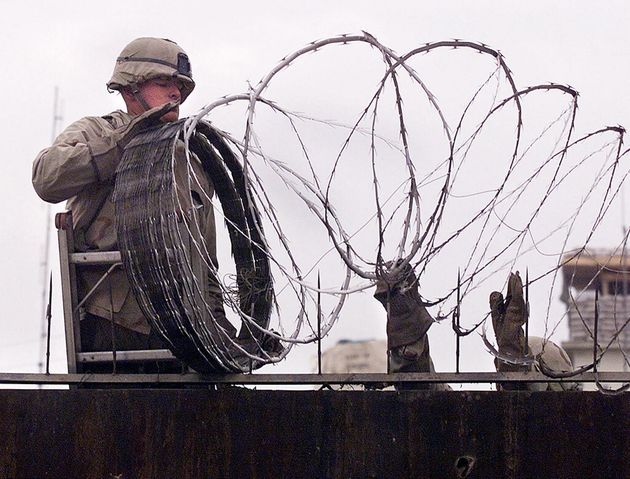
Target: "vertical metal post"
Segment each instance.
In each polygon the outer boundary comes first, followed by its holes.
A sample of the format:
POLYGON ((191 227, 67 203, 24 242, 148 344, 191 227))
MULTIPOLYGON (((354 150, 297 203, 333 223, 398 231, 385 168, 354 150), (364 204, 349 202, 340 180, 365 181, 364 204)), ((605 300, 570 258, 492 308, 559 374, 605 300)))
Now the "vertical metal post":
POLYGON ((49 289, 49 295, 48 302, 46 310, 47 330, 46 349, 46 375, 50 374, 49 368, 50 364, 50 339, 51 329, 52 307, 52 284, 53 286, 52 277, 52 271, 50 272, 49 289))
POLYGON ((117 356, 115 336, 115 331, 113 299, 112 284, 110 277, 108 280, 109 289, 110 309, 111 335, 112 347, 112 358, 113 362, 112 367, 112 374, 117 374, 117 356))
POLYGON ((525 316, 526 314, 525 321, 525 355, 528 356, 529 354, 529 345, 528 341, 529 335, 529 322, 530 314, 529 291, 529 279, 528 268, 526 269, 525 292, 525 316))
MULTIPOLYGON (((248 370, 249 374, 253 374, 253 359, 250 357, 248 357, 248 370)), ((254 318, 254 304, 253 301, 250 305, 250 315, 249 313, 250 318, 254 318)), ((248 329, 249 333, 253 336, 253 333, 249 324, 250 323, 244 322, 244 324, 248 329)), ((264 349, 261 344, 260 348, 264 350, 264 349)), ((203 276, 199 276, 197 277, 201 277, 203 276)))
POLYGON ((317 353, 318 361, 318 374, 322 375, 321 352, 321 299, 321 285, 320 274, 318 270, 318 277, 317 286, 318 290, 317 293, 317 336, 318 340, 317 341, 318 349, 317 353))
POLYGON ((594 320, 593 343, 593 372, 597 374, 597 357, 598 335, 599 308, 599 284, 595 294, 595 301, 594 320))
POLYGON ((460 333, 460 314, 461 310, 460 306, 461 300, 461 272, 458 267, 457 292, 457 302, 455 312, 455 321, 456 329, 455 327, 456 339, 456 373, 460 373, 460 340, 461 342, 460 333))

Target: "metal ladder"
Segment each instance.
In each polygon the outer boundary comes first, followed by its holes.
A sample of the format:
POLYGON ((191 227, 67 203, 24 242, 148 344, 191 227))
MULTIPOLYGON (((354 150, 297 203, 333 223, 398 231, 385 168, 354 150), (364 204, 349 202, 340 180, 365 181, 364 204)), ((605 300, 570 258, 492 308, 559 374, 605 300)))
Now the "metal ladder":
POLYGON ((80 329, 81 307, 111 273, 122 266, 120 251, 88 252, 78 252, 75 248, 73 225, 71 211, 55 214, 55 226, 58 231, 58 237, 62 294, 68 368, 68 373, 79 373, 83 371, 88 363, 140 362, 153 361, 161 361, 172 362, 177 360, 168 349, 120 351, 84 351, 82 347, 80 329), (82 298, 78 298, 77 272, 86 267, 99 266, 111 266, 102 276, 93 288, 82 298))

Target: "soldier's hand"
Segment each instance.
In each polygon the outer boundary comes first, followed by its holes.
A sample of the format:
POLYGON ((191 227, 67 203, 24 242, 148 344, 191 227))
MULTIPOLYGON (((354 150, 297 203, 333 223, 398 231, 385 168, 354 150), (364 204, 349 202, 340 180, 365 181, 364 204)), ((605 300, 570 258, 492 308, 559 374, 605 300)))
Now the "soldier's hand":
POLYGON ((417 279, 411 266, 407 263, 400 271, 396 271, 396 266, 400 265, 400 260, 394 264, 391 262, 386 262, 382 270, 382 276, 378 278, 376 285, 376 290, 374 296, 386 309, 388 305, 397 309, 402 309, 406 310, 418 304, 422 304, 418 288, 417 279))
POLYGON ((395 325, 414 324, 416 329, 417 337, 424 335, 430 327, 434 321, 427 310, 418 290, 418 281, 412 267, 408 264, 400 268, 400 261, 393 265, 388 261, 382 271, 382 275, 378 278, 374 296, 384 307, 388 314, 388 335, 390 323, 395 329, 395 325))
POLYGON ((527 316, 526 306, 523 293, 523 284, 518 272, 510 274, 506 298, 505 313, 505 321, 510 322, 520 327, 521 325, 525 324, 527 316))
MULTIPOLYGON (((492 321, 499 352, 502 355, 516 359, 523 358, 526 349, 524 332, 522 327, 526 320, 526 305, 524 299, 522 281, 518 272, 510 274, 507 291, 505 298, 500 292, 493 292, 490 296, 490 305, 492 321)), ((498 371, 504 372, 527 371, 529 366, 521 364, 512 364, 495 357, 495 365, 498 371)), ((504 389, 518 389, 521 387, 507 382, 500 387, 504 389)))
POLYGON ((132 138, 143 130, 156 125, 160 123, 161 117, 178 106, 179 102, 175 101, 153 108, 134 118, 128 124, 116 129, 101 137, 90 142, 90 148, 97 175, 97 181, 107 181, 114 177, 116 169, 122 157, 123 151, 132 138))
POLYGON ((503 322, 505 318, 505 307, 503 293, 495 291, 490 294, 489 301, 493 328, 495 332, 495 336, 498 336, 503 326, 503 322))
POLYGON ((132 120, 129 124, 119 129, 115 130, 114 135, 118 137, 115 141, 116 141, 118 147, 122 150, 131 140, 135 136, 142 131, 153 126, 160 124, 161 117, 177 107, 181 103, 178 101, 174 101, 153 108, 134 118, 132 120))

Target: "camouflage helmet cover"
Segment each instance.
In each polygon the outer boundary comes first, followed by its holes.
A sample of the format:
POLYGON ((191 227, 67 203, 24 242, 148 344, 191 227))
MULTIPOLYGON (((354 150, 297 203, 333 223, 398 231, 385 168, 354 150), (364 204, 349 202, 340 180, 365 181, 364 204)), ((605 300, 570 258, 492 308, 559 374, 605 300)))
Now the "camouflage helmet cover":
POLYGON ((181 93, 183 102, 193 90, 195 86, 188 56, 181 47, 171 40, 151 37, 144 37, 133 40, 125 47, 117 59, 112 76, 106 87, 112 90, 120 90, 124 87, 135 84, 139 84, 150 79, 163 76, 170 77, 175 77, 182 81, 183 87, 181 93))

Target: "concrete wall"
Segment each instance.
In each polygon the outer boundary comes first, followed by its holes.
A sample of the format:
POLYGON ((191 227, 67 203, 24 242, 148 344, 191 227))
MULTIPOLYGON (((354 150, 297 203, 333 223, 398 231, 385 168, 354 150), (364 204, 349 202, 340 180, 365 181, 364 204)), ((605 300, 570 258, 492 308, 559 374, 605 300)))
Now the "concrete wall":
MULTIPOLYGON (((598 371, 603 372, 628 372, 629 368, 625 358, 628 354, 620 349, 618 345, 612 345, 601 357, 598 367, 598 371)), ((564 342, 563 346, 570 358, 575 369, 585 365, 593 363, 593 347, 592 342, 564 342)), ((598 386, 594 383, 583 383, 583 391, 596 391, 598 386)), ((623 383, 604 383, 605 388, 615 389, 621 387, 623 383)))
POLYGON ((630 478, 630 395, 608 396, 595 393, 464 392, 306 391, 260 391, 234 388, 213 391, 201 389, 86 389, 62 391, 40 390, 0 390, 0 478, 275 478, 510 478, 630 478))

